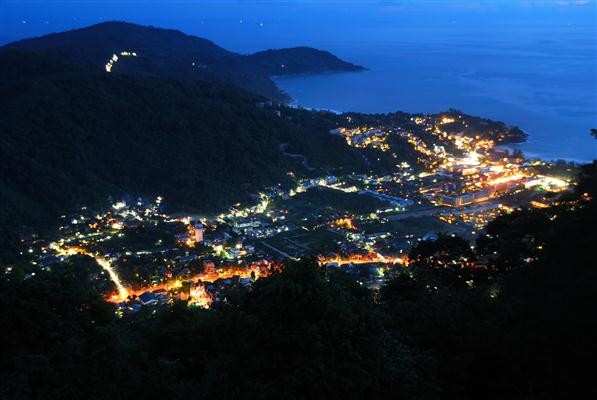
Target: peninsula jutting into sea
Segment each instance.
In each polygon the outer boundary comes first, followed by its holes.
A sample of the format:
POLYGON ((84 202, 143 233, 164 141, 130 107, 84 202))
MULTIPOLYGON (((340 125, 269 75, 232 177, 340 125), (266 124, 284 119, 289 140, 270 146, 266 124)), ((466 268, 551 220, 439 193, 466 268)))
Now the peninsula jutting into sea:
MULTIPOLYGON (((541 160, 514 147, 528 140, 528 134, 517 126, 451 107, 439 112, 336 112, 299 106, 278 84, 280 77, 368 73, 370 66, 314 47, 298 46, 240 54, 208 40, 173 29, 115 21, 10 42, 0 48, 0 157, 2 164, 0 231, 0 322, 8 328, 1 340, 0 389, 3 398, 25 399, 104 398, 366 398, 554 398, 589 392, 591 371, 583 363, 595 356, 597 281, 594 270, 597 181, 596 164, 541 160)), ((597 130, 587 128, 586 136, 597 139, 597 130)))
MULTIPOLYGON (((107 298, 119 302, 120 312, 140 309, 139 296, 154 298, 159 289, 164 303, 179 298, 183 281, 191 285, 205 307, 226 296, 214 286, 205 287, 205 279, 223 279, 228 287, 235 275, 248 279, 246 285, 284 261, 316 256, 324 266, 345 269, 358 262, 352 273, 360 283, 377 288, 393 276, 385 269, 408 264, 407 251, 425 238, 435 238, 439 232, 456 234, 473 242, 488 222, 521 206, 546 207, 559 201, 558 194, 572 187, 576 166, 527 160, 521 152, 504 151, 495 146, 524 141, 527 136, 520 129, 453 110, 431 115, 399 113, 376 115, 302 110, 273 100, 284 97, 273 86, 269 99, 243 93, 232 101, 246 116, 226 111, 227 105, 209 104, 212 127, 223 126, 217 117, 237 119, 237 125, 212 138, 193 126, 196 114, 193 97, 228 99, 233 88, 196 86, 194 82, 176 94, 169 86, 154 99, 147 91, 145 77, 187 70, 184 80, 204 80, 221 72, 221 64, 237 57, 251 70, 263 69, 262 76, 279 71, 275 65, 293 72, 362 69, 319 50, 302 48, 258 53, 258 63, 230 53, 203 39, 186 36, 179 32, 120 23, 104 23, 92 27, 9 44, 0 56, 5 69, 19 65, 12 80, 42 81, 56 88, 55 100, 65 98, 86 109, 110 104, 109 112, 100 112, 90 125, 76 108, 56 126, 39 129, 52 111, 44 109, 28 119, 17 110, 5 118, 20 136, 25 128, 32 149, 52 130, 57 147, 51 156, 36 159, 40 168, 83 152, 99 164, 71 169, 68 164, 60 173, 68 179, 46 190, 49 200, 64 194, 63 205, 37 200, 49 217, 54 209, 64 214, 57 235, 39 236, 34 228, 21 244, 39 266, 51 265, 69 255, 81 254, 95 256, 105 273, 100 281, 107 298), (209 156, 222 141, 231 147, 244 141, 245 130, 252 132, 254 120, 260 118, 258 126, 282 126, 290 132, 300 129, 303 142, 294 137, 255 132, 243 146, 246 154, 230 153, 222 158, 209 156), (114 160, 113 179, 104 182, 83 176, 88 190, 96 193, 71 196, 69 189, 82 174, 101 176, 105 155, 114 160), (176 113, 181 129, 165 135, 153 131, 156 121, 142 110, 176 113), (68 137, 71 122, 93 142, 93 148, 84 149, 80 136, 68 137), (100 57, 98 49, 107 46, 102 38, 110 37, 110 57, 100 57), (131 276, 130 262, 144 265, 131 276), (173 156, 163 155, 159 163, 155 158, 166 147, 173 156), (78 87, 96 86, 98 95, 78 87), (81 69, 61 63, 67 61, 85 66, 81 69), (212 90, 221 90, 226 96, 212 96, 212 90), (168 105, 162 103, 163 94, 170 93, 168 105), (142 247, 129 244, 137 241, 144 236, 142 247), (167 44, 163 49, 151 45, 155 42, 167 44), (174 100, 179 93, 183 95, 179 105, 174 100), (338 153, 333 159, 325 147, 338 153), (267 160, 279 162, 263 168, 267 160), (166 184, 159 175, 171 177, 166 184), (268 147, 254 145, 265 140, 268 147), (110 196, 114 204, 103 203, 110 196), (100 91, 107 83, 109 92, 100 91), (72 87, 61 87, 66 80, 72 87), (181 182, 170 187, 170 180, 181 182)), ((18 168, 27 163, 29 151, 21 141, 21 160, 16 153, 2 155, 18 168)), ((25 192, 13 181, 13 194, 25 192)), ((33 219, 18 220, 13 222, 36 223, 33 219)))

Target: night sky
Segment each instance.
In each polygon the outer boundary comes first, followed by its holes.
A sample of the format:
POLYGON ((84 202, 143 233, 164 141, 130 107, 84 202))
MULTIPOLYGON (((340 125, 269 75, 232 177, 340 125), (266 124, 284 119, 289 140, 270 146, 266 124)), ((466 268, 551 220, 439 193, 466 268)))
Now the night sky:
POLYGON ((188 0, 184 1, 127 1, 1 0, 0 5, 0 44, 27 37, 81 27, 108 20, 120 20, 179 29, 189 33, 207 37, 233 50, 248 51, 264 47, 302 44, 313 45, 324 45, 328 42, 351 41, 372 34, 371 24, 395 23, 404 26, 404 36, 421 37, 432 27, 433 35, 447 35, 455 29, 471 30, 498 29, 500 25, 521 22, 532 26, 538 20, 558 26, 595 24, 595 1, 458 1, 451 2, 441 1, 221 1, 188 0))

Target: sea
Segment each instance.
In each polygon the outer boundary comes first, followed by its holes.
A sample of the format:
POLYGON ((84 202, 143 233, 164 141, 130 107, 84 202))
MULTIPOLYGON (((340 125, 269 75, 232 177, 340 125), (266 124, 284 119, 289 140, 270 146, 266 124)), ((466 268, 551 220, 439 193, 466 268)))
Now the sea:
POLYGON ((168 1, 90 2, 65 1, 39 2, 7 2, 0 11, 0 42, 83 26, 107 20, 121 20, 177 29, 209 39, 230 50, 245 54, 265 49, 307 45, 329 51, 343 59, 367 67, 366 71, 277 77, 277 85, 293 98, 296 105, 339 112, 352 111, 375 113, 402 111, 417 113, 433 113, 454 108, 466 113, 503 121, 521 128, 530 135, 527 142, 511 146, 522 149, 529 157, 587 162, 597 158, 597 141, 590 136, 590 128, 597 128, 597 5, 595 1, 506 1, 333 1, 168 1))

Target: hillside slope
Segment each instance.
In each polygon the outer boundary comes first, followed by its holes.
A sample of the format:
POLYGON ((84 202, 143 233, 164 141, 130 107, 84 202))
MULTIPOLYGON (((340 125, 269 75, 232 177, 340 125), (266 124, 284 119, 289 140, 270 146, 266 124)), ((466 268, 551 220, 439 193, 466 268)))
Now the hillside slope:
POLYGON ((72 209, 76 204, 92 204, 111 195, 130 193, 165 196, 170 204, 207 211, 220 210, 242 198, 244 192, 287 179, 287 172, 292 170, 299 174, 311 173, 296 160, 283 154, 280 150, 281 143, 288 143, 291 151, 307 155, 311 165, 320 168, 327 166, 364 169, 362 158, 339 138, 328 133, 330 115, 288 109, 292 115, 277 115, 274 109, 256 107, 262 98, 228 85, 203 82, 187 82, 101 73, 67 65, 27 52, 13 51, 0 53, 0 150, 2 174, 0 193, 4 202, 0 216, 0 224, 35 223, 72 209))
POLYGON ((245 56, 225 50, 208 40, 185 34, 179 31, 138 25, 124 22, 106 22, 84 28, 23 40, 5 45, 3 49, 21 49, 34 51, 58 58, 63 62, 93 67, 104 71, 114 54, 119 59, 110 66, 112 72, 190 80, 225 81, 277 101, 285 101, 289 98, 277 88, 270 76, 285 73, 306 73, 310 72, 358 70, 362 68, 343 61, 328 53, 308 48, 285 49, 259 53, 249 56, 245 56), (122 52, 134 52, 135 56, 123 56, 122 52))
POLYGON ((329 52, 307 47, 295 47, 284 49, 272 49, 255 53, 246 58, 259 69, 266 72, 270 76, 293 74, 316 73, 321 73, 335 71, 357 71, 364 68, 349 64, 335 56, 329 52))

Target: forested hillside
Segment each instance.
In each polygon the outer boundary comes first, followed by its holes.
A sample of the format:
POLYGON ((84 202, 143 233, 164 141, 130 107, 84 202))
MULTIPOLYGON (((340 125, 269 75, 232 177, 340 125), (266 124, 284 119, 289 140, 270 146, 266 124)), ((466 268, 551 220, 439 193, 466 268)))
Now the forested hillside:
POLYGON ((180 80, 202 80, 227 82, 277 101, 289 101, 288 96, 281 92, 270 78, 273 75, 297 73, 314 73, 326 71, 355 71, 363 68, 339 59, 330 53, 304 47, 262 52, 247 56, 231 52, 206 39, 188 35, 176 30, 144 26, 123 22, 106 22, 84 28, 23 40, 5 45, 4 49, 21 49, 33 51, 59 59, 64 62, 86 66, 103 71, 114 54, 118 57, 117 61, 113 60, 110 71, 117 73, 172 78, 180 80), (128 52, 129 56, 123 56, 121 52, 128 52))
POLYGON ((265 185, 285 181, 288 171, 295 171, 298 175, 309 173, 297 160, 284 155, 280 150, 281 143, 288 143, 290 151, 305 154, 313 166, 355 169, 365 169, 363 158, 343 143, 342 139, 328 133, 335 116, 298 110, 257 107, 262 98, 231 86, 204 82, 186 82, 108 74, 71 66, 27 52, 11 51, 0 53, 0 68, 3 72, 0 82, 0 126, 2 169, 1 194, 4 202, 0 219, 2 227, 40 223, 83 204, 90 205, 105 201, 107 196, 125 193, 166 196, 170 205, 205 211, 220 210, 241 199, 246 191, 257 191, 265 185))

